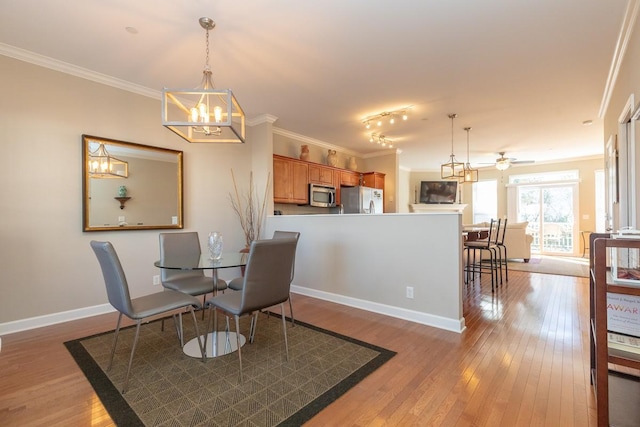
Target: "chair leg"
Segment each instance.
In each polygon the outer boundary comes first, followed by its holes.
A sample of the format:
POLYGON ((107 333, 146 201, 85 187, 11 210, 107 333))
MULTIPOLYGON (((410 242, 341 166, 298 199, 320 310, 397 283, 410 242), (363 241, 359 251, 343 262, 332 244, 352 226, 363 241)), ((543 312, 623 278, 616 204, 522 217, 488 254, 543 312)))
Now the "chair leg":
POLYGON ((118 338, 121 322, 122 317, 122 313, 119 313, 119 316, 117 321, 117 325, 115 330, 113 344, 110 357, 109 363, 107 368, 107 372, 111 370, 112 365, 118 338))
POLYGON ((501 246, 500 249, 503 250, 504 256, 503 260, 505 269, 505 279, 507 283, 508 281, 508 266, 507 247, 505 246, 501 246))
POLYGON ((243 383, 243 370, 242 363, 241 348, 241 344, 239 328, 239 316, 236 315, 234 316, 235 320, 235 327, 236 331, 237 349, 238 355, 240 370, 240 382, 243 383))
POLYGON ((288 341, 287 337, 286 324, 284 308, 284 303, 280 303, 281 310, 281 314, 283 329, 284 340, 285 344, 286 358, 287 362, 289 361, 288 346, 288 341))
POLYGON ((255 332, 257 327, 257 323, 260 311, 258 311, 252 314, 250 326, 249 342, 252 344, 254 342, 255 332))
POLYGON ((289 293, 289 305, 291 317, 291 322, 293 328, 295 325, 294 315, 293 310, 291 298, 291 293, 289 293))
POLYGON ((176 314, 173 315, 174 323, 176 330, 177 336, 181 347, 185 346, 184 345, 183 323, 182 322, 182 313, 180 312, 176 315, 176 314), (176 316, 179 318, 176 320, 176 316))
POLYGON ((194 324, 195 331, 202 357, 202 361, 205 362, 206 360, 206 353, 202 338, 199 332, 197 321, 193 307, 190 307, 190 310, 194 324))
POLYGON ((230 337, 230 333, 229 335, 230 330, 229 317, 225 316, 226 323, 225 328, 225 347, 224 354, 227 354, 232 352, 231 348, 230 337))
POLYGON ((122 391, 123 395, 128 388, 129 376, 136 347, 139 336, 139 333, 141 324, 141 320, 139 318, 136 322, 136 330, 134 339, 129 360, 128 366, 125 378, 125 382, 122 391))

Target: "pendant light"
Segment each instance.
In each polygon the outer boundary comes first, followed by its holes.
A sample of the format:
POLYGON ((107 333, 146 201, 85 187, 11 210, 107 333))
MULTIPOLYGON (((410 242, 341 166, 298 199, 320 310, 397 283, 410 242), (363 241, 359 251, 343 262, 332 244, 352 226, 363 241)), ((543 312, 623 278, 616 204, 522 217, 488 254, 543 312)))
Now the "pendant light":
POLYGON ((245 114, 231 91, 227 89, 215 89, 212 79, 212 74, 209 64, 209 31, 215 28, 215 23, 212 19, 204 17, 199 19, 200 27, 206 30, 206 60, 201 85, 195 89, 164 89, 162 93, 162 125, 168 128, 189 142, 245 143, 245 114))
POLYGON ((478 170, 471 167, 470 163, 469 146, 469 133, 472 128, 470 127, 465 127, 464 129, 467 133, 467 162, 463 167, 463 171, 459 177, 460 183, 471 183, 478 182, 479 176, 478 170))
POLYGON ((441 179, 453 179, 458 180, 464 168, 463 163, 456 161, 453 148, 453 131, 454 129, 453 124, 454 120, 457 116, 457 114, 453 113, 448 115, 451 120, 452 131, 451 146, 451 154, 449 163, 441 164, 441 179))

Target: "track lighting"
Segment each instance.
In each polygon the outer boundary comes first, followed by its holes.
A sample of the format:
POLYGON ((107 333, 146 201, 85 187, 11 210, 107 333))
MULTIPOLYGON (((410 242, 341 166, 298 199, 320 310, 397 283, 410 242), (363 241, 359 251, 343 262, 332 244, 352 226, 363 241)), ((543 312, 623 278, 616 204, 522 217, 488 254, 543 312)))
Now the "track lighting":
POLYGON ((366 129, 370 129, 371 125, 371 122, 375 122, 378 127, 382 127, 385 121, 388 120, 388 123, 392 125, 395 123, 397 117, 401 117, 403 121, 408 120, 408 112, 411 107, 410 106, 396 110, 386 111, 365 117, 362 121, 366 129))

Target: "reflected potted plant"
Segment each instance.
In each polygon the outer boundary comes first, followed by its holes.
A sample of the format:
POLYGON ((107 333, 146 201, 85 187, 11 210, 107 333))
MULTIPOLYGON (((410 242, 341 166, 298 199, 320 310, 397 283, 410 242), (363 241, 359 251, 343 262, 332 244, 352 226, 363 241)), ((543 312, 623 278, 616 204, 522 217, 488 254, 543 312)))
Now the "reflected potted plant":
POLYGON ((229 193, 229 197, 232 207, 238 218, 244 234, 246 248, 240 252, 248 252, 252 241, 259 239, 264 218, 265 211, 270 179, 270 174, 268 175, 264 195, 262 201, 260 201, 253 181, 253 173, 250 171, 249 186, 248 191, 241 193, 238 188, 233 169, 231 171, 234 188, 234 193, 229 193))

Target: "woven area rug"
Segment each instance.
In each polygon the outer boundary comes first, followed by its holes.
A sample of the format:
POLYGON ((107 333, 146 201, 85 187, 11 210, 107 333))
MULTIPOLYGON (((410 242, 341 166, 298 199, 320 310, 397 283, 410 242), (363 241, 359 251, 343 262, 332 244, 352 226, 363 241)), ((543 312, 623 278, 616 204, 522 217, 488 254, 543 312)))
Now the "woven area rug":
POLYGON ((537 255, 532 257, 529 263, 525 263, 520 261, 509 261, 508 268, 515 271, 524 271, 533 273, 537 273, 563 275, 581 277, 588 277, 589 261, 587 258, 582 258, 558 256, 551 256, 537 255))
MULTIPOLYGON (((124 395, 119 392, 123 384, 135 328, 131 327, 121 330, 112 369, 105 373, 113 338, 113 332, 99 334, 64 343, 83 371, 115 423, 120 426, 300 426, 396 354, 391 351, 297 321, 294 328, 288 321, 289 362, 285 356, 281 317, 261 313, 254 343, 242 346, 244 382, 240 384, 238 358, 236 353, 203 361, 185 355, 179 345, 172 320, 167 320, 163 332, 159 320, 142 325, 130 376, 129 388, 124 395)), ((195 336, 190 316, 185 316, 183 320, 187 340, 195 336)), ((241 322, 241 333, 248 334, 248 317, 241 322)), ((199 319, 201 331, 205 331, 205 323, 199 319)))

